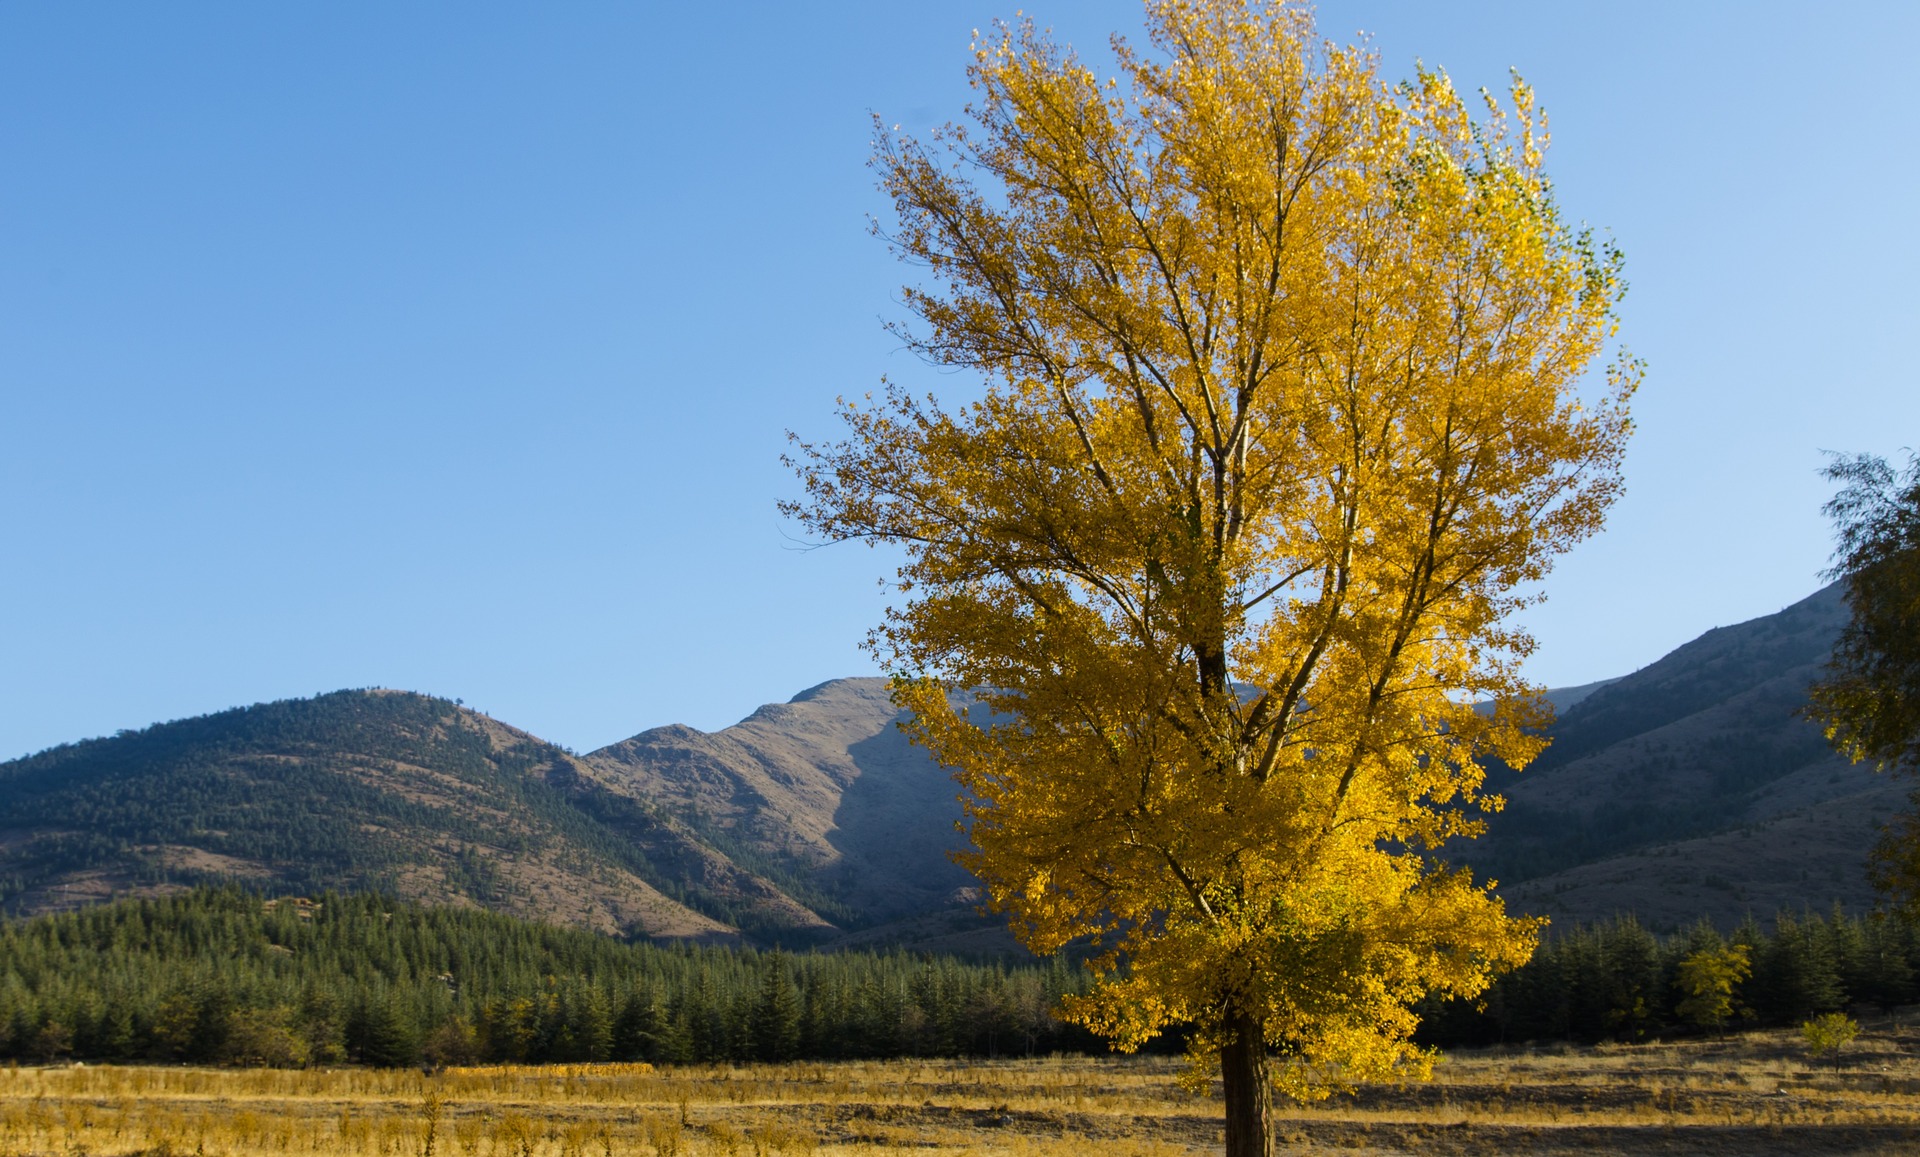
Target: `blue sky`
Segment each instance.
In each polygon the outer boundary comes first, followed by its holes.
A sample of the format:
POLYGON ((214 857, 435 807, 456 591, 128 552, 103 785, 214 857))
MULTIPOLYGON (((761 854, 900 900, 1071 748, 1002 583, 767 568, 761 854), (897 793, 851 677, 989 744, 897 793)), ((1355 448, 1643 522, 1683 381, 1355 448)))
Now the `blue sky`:
MULTIPOLYGON (((881 330, 905 273, 865 231, 881 204, 865 166, 870 111, 915 130, 960 114, 971 30, 1012 12, 980 3, 641 7, 634 5, 8 5, 0 8, 0 477, 0 755, 248 702, 375 684, 444 694, 583 751, 667 721, 713 729, 826 678, 872 672, 856 644, 884 607, 885 555, 852 546, 800 552, 773 505, 796 488, 778 462, 787 429, 828 436, 834 395, 871 389, 882 374, 951 393, 967 386, 921 367, 881 330)), ((1912 5, 1354 3, 1319 5, 1323 34, 1371 33, 1388 76, 1410 75, 1417 57, 1475 88, 1523 71, 1552 118, 1551 167, 1567 214, 1610 230, 1629 259, 1624 337, 1649 364, 1623 498, 1604 533, 1562 561, 1530 623, 1542 644, 1530 671, 1556 686, 1628 672, 1707 628, 1772 612, 1814 590, 1828 551, 1821 449, 1893 452, 1920 442, 1920 399, 1910 347, 1920 326, 1910 74, 1920 9, 1912 5)), ((1130 4, 1027 2, 1060 38, 1096 48, 1140 19, 1130 4)))

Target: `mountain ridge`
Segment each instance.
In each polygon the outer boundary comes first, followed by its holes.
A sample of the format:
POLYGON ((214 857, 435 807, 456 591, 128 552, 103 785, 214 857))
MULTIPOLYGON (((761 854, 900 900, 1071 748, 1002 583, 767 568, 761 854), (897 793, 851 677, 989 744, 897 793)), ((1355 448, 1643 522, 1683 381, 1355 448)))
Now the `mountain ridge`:
POLYGON ((786 703, 764 705, 738 723, 712 734, 678 726, 651 729, 583 757, 630 792, 660 801, 713 838, 780 865, 844 908, 858 925, 898 918, 933 908, 974 881, 944 854, 957 843, 952 826, 961 816, 956 787, 894 724, 901 718, 882 677, 831 680, 808 689, 786 703))
MULTIPOLYGON (((957 787, 903 733, 884 678, 828 679, 713 733, 670 723, 581 755, 447 700, 376 688, 239 708, 59 747, 0 765, 0 894, 10 911, 44 910, 124 892, 235 877, 286 890, 337 885, 386 888, 410 899, 478 905, 628 936, 809 945, 901 943, 979 952, 1012 950, 1004 925, 977 912, 978 888, 949 857, 962 843, 957 787)), ((1548 751, 1524 774, 1495 769, 1488 782, 1509 801, 1482 839, 1446 851, 1500 885, 1514 908, 1567 920, 1594 920, 1632 909, 1658 927, 1707 917, 1726 923, 1788 903, 1871 905, 1862 862, 1877 825, 1901 806, 1902 786, 1837 758, 1798 710, 1846 615, 1831 586, 1774 614, 1706 632, 1627 676, 1546 692, 1561 710, 1548 751)))
POLYGON ((1707 915, 1729 925, 1747 911, 1764 916, 1783 905, 1870 907, 1876 898, 1865 876, 1865 855, 1880 822, 1899 808, 1905 786, 1837 756, 1800 709, 1848 615, 1836 583, 1767 616, 1709 630, 1629 675, 1610 681, 1568 708, 1553 726, 1553 744, 1525 773, 1491 777, 1508 802, 1477 846, 1459 849, 1459 857, 1503 881, 1502 893, 1515 905, 1533 913, 1589 921, 1631 910, 1658 927, 1672 928, 1707 915))
MULTIPOLYGON (((236 708, 55 748, 0 766, 8 834, 0 840, 0 870, 11 911, 46 910, 112 893, 218 876, 296 888, 384 888, 414 899, 492 906, 597 929, 675 938, 725 939, 739 930, 667 893, 693 878, 708 908, 724 908, 728 898, 765 896, 769 889, 718 860, 664 816, 597 789, 577 758, 525 732, 438 698, 371 689, 236 708)), ((811 913, 784 912, 797 927, 819 922, 811 913)))

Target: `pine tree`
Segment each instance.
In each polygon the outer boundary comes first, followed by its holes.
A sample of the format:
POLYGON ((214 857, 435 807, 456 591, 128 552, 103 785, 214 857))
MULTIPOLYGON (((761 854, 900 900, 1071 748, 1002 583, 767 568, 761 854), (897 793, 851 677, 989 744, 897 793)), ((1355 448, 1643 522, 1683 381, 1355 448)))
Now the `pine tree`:
POLYGON ((672 1059, 663 1055, 662 1042, 662 1013, 654 990, 650 986, 629 992, 612 1025, 611 1056, 616 1061, 660 1061, 672 1059))
POLYGON ((788 959, 783 953, 775 952, 764 959, 761 985, 752 1016, 753 1057, 764 1062, 782 1062, 798 1057, 801 1040, 802 1007, 800 997, 790 973, 788 959))
POLYGON ((389 992, 367 998, 356 1011, 349 1028, 350 1047, 359 1063, 380 1067, 401 1067, 419 1063, 421 1051, 421 1034, 412 1012, 395 993, 389 992))
POLYGON ((1777 1024, 1795 1024, 1814 1015, 1839 1009, 1844 999, 1839 972, 1831 944, 1817 917, 1800 921, 1784 910, 1776 918, 1775 935, 1766 941, 1754 957, 1751 988, 1755 1010, 1764 1021, 1777 1024))

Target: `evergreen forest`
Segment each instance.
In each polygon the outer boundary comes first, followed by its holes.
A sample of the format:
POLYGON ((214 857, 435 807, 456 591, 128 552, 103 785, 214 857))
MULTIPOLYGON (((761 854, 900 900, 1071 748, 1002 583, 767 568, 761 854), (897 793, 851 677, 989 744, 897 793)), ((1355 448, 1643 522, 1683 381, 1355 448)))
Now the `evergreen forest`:
MULTIPOLYGON (((633 943, 468 908, 418 906, 375 894, 267 898, 235 886, 0 922, 0 1057, 28 1063, 70 1059, 287 1066, 346 1063, 380 1066, 615 1061, 688 1062, 1013 1055, 1105 1049, 1096 1039, 1050 1015, 1062 994, 1085 991, 1086 974, 1063 957, 1034 962, 976 961, 901 952, 786 952, 734 947, 633 943)), ((1662 939, 1627 919, 1550 936, 1529 964, 1503 977, 1478 1001, 1431 1002, 1423 1011, 1422 1041, 1444 1046, 1565 1040, 1638 1040, 1734 1028, 1794 1024, 1825 1011, 1899 1006, 1920 997, 1920 931, 1909 921, 1830 914, 1780 914, 1768 930, 1752 919, 1725 935, 1706 925, 1662 939), (1725 1023, 1707 1023, 1687 1005, 1685 963, 1733 951, 1751 963, 1731 988, 1725 1023)))
POLYGON ((1062 994, 1083 990, 1085 975, 1062 959, 1019 966, 897 953, 791 953, 747 948, 633 943, 468 908, 417 906, 373 893, 270 899, 239 888, 219 886, 162 899, 133 900, 0 923, 0 1057, 26 1061, 145 1061, 287 1066, 349 1062, 377 1066, 616 1061, 728 1061, 1028 1054, 1093 1048, 1091 1037, 1049 1016, 1062 994))
POLYGON ((1818 1014, 1843 1010, 1890 1009, 1919 999, 1920 931, 1911 921, 1887 915, 1853 916, 1836 907, 1830 914, 1779 912, 1768 930, 1750 916, 1728 935, 1704 921, 1681 934, 1659 938, 1626 915, 1605 924, 1550 931, 1528 964, 1501 977, 1477 1001, 1430 1000, 1422 1010, 1420 1041, 1445 1046, 1556 1041, 1635 1041, 1735 1028, 1794 1026, 1818 1014), (1724 1019, 1708 1017, 1689 1007, 1688 964, 1741 959, 1738 972, 1722 969, 1727 997, 1724 1019))

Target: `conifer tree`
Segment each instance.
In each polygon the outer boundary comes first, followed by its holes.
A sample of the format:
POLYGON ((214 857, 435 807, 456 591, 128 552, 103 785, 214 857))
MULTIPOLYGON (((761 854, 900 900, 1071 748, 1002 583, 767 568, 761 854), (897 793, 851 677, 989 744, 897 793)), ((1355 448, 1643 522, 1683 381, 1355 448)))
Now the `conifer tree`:
POLYGON ((660 1061, 678 1059, 665 1055, 666 1051, 662 1046, 662 1011, 651 987, 630 991, 612 1025, 611 1056, 616 1061, 660 1061))
POLYGON ((356 1011, 349 1028, 350 1047, 356 1059, 365 1064, 383 1067, 409 1066, 418 1062, 421 1048, 420 1030, 412 1010, 398 994, 388 991, 369 996, 356 1011))
POLYGON ((781 1062, 793 1059, 800 1053, 802 1014, 800 997, 793 983, 787 958, 777 951, 764 959, 761 986, 752 1017, 754 1059, 766 1062, 781 1062))
POLYGON ((1776 1023, 1794 1023, 1817 1014, 1837 1010, 1845 1002, 1838 967, 1829 938, 1824 934, 1817 917, 1799 919, 1784 910, 1776 916, 1774 936, 1765 939, 1754 954, 1751 989, 1753 1006, 1763 1019, 1776 1023))
POLYGON ((1914 970, 1910 962, 1915 954, 1911 925, 1879 913, 1865 923, 1861 933, 1862 946, 1860 963, 1855 973, 1845 979, 1850 1000, 1875 1004, 1884 1010, 1912 1002, 1915 994, 1914 970))

